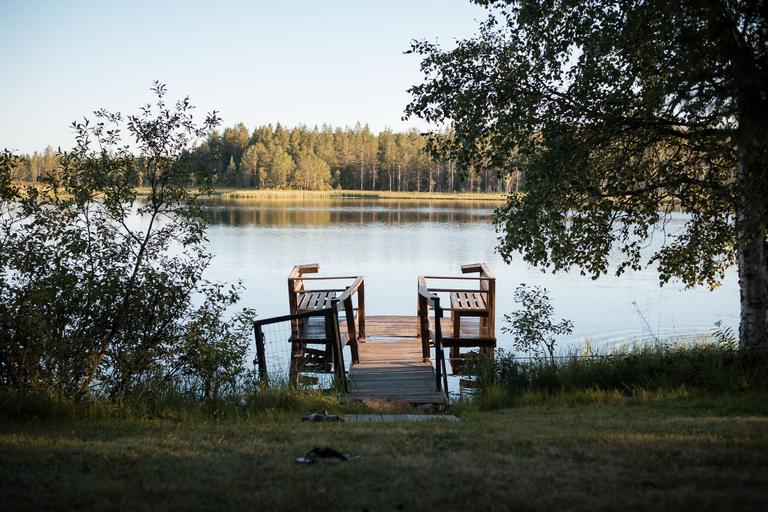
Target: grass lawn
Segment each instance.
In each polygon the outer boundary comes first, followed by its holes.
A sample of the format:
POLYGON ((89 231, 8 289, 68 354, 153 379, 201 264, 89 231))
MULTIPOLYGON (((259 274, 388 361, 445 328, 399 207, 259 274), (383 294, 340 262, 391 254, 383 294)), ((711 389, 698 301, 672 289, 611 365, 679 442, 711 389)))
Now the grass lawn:
POLYGON ((0 429, 0 509, 8 511, 37 510, 442 510, 729 510, 765 510, 768 497, 768 394, 641 400, 631 398, 602 404, 525 406, 488 412, 456 407, 460 422, 437 421, 405 423, 294 423, 303 413, 269 411, 243 419, 220 421, 107 420, 94 422, 34 422, 2 421, 0 429), (294 459, 317 445, 364 455, 364 460, 310 465, 295 464, 294 459))

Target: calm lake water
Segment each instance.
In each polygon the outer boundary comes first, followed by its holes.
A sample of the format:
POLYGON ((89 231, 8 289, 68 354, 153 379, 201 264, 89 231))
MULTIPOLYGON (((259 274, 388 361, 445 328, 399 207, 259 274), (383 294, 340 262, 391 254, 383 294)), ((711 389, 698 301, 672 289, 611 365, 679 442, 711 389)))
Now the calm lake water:
MULTIPOLYGON (((492 222, 495 202, 391 200, 225 200, 210 208, 211 225, 209 234, 214 260, 204 276, 211 281, 244 282, 243 305, 256 309, 260 319, 289 313, 286 278, 295 264, 320 263, 320 276, 365 275, 367 315, 416 315, 417 275, 460 275, 462 264, 485 262, 497 278, 497 335, 500 347, 511 349, 510 338, 499 329, 505 325, 503 315, 520 308, 513 300, 513 290, 522 283, 547 287, 557 319, 570 319, 574 325, 574 334, 557 340, 560 347, 577 344, 588 338, 599 343, 623 342, 628 339, 677 334, 697 334, 711 330, 718 321, 737 330, 739 307, 738 279, 735 268, 729 271, 722 286, 712 292, 705 288, 685 290, 679 282, 660 287, 655 269, 627 273, 618 278, 610 274, 594 281, 575 272, 552 275, 527 265, 518 255, 509 266, 496 253, 497 237, 492 222)), ((672 222, 682 227, 686 217, 681 213, 672 222)))

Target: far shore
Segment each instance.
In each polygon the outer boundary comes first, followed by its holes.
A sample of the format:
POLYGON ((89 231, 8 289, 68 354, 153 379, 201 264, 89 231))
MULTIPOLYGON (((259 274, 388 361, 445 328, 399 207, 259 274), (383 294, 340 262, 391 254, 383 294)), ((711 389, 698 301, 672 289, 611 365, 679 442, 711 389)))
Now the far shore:
MULTIPOLYGON (((438 192, 384 191, 346 190, 336 189, 319 191, 282 189, 249 189, 227 188, 216 188, 214 195, 218 197, 229 199, 299 199, 303 198, 318 199, 340 199, 344 198, 361 199, 374 199, 434 200, 479 201, 505 202, 508 196, 498 193, 468 192, 438 192)), ((150 190, 141 187, 137 189, 139 194, 146 194, 150 190)))

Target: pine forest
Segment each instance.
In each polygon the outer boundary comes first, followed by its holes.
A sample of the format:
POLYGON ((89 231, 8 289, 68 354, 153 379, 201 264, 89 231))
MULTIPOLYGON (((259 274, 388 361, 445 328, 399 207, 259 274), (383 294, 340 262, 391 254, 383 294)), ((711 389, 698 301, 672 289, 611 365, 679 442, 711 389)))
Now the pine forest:
MULTIPOLYGON (((215 166, 221 185, 242 189, 347 190, 438 192, 472 192, 505 193, 518 190, 520 177, 518 172, 506 173, 500 180, 496 169, 478 167, 461 170, 453 160, 434 157, 426 150, 428 139, 415 129, 402 133, 396 133, 388 129, 376 135, 365 125, 356 124, 354 128, 333 128, 326 125, 319 129, 303 126, 287 129, 279 124, 260 126, 250 132, 242 122, 233 127, 211 132, 195 149, 196 156, 208 160, 215 166)), ((38 176, 57 167, 58 157, 55 149, 48 147, 43 152, 25 156, 18 170, 20 181, 36 181, 38 176)), ((451 137, 451 132, 445 132, 440 137, 451 137)))

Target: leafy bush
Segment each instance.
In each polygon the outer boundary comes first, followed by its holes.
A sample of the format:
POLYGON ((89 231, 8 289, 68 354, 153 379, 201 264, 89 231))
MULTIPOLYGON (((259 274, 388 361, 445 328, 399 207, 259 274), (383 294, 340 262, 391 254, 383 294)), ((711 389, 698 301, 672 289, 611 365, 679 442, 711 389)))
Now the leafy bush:
POLYGON ((12 182, 19 159, 6 150, 0 159, 0 387, 25 393, 46 393, 78 400, 91 393, 114 400, 131 394, 147 392, 181 375, 200 381, 200 395, 209 396, 242 372, 245 337, 242 327, 254 314, 247 310, 224 322, 224 310, 238 300, 236 287, 224 293, 221 286, 208 283, 201 278, 212 256, 206 250, 206 222, 200 197, 211 192, 216 176, 208 162, 191 158, 190 147, 220 122, 213 112, 199 128, 193 121, 189 99, 178 101, 172 109, 164 104, 165 86, 155 82, 156 104, 143 106, 139 115, 125 117, 102 110, 95 113, 97 122, 75 123, 76 148, 60 156, 61 168, 40 176, 39 182, 22 188, 12 182), (145 200, 138 201, 137 188, 140 184, 150 188, 145 200), (126 130, 131 144, 123 144, 121 137, 126 130))
POLYGON ((522 304, 523 309, 504 316, 509 325, 502 327, 502 331, 512 334, 514 347, 518 350, 528 353, 535 357, 539 357, 543 354, 549 357, 550 364, 555 365, 555 336, 572 333, 573 323, 569 320, 563 320, 559 323, 554 323, 552 319, 553 311, 546 289, 538 286, 532 287, 522 284, 514 291, 514 301, 522 304))

